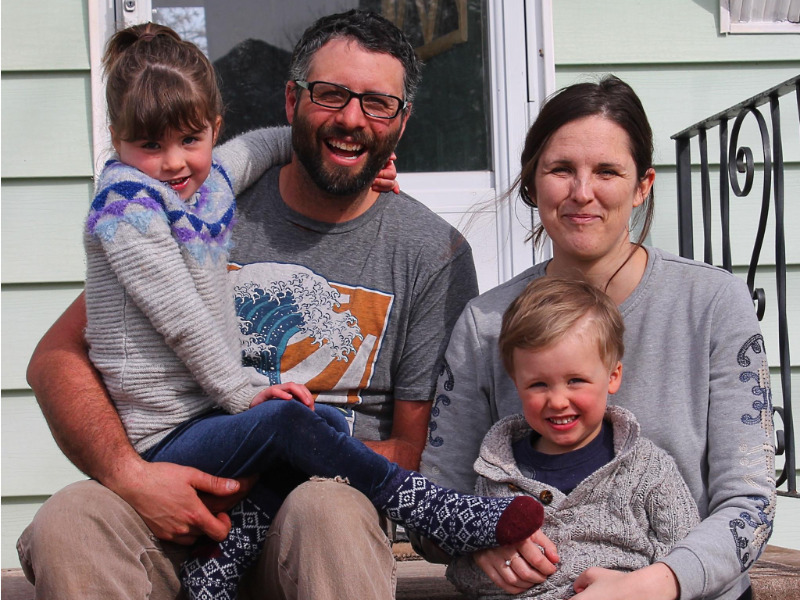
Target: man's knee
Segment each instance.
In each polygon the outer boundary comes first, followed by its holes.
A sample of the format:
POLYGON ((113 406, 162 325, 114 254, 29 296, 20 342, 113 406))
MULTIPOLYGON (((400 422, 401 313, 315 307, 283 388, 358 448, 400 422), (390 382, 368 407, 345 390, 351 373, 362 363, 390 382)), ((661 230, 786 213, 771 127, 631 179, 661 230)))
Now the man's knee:
POLYGON ((290 600, 313 598, 320 600, 350 597, 385 599, 393 598, 396 578, 395 565, 390 543, 383 531, 377 511, 366 497, 351 486, 330 480, 316 480, 302 484, 288 496, 278 513, 269 531, 264 551, 254 581, 258 588, 269 590, 268 596, 290 600), (344 569, 341 560, 342 552, 358 559, 344 569))
POLYGON ((277 526, 282 529, 309 531, 308 535, 318 536, 325 539, 343 539, 355 535, 360 537, 366 533, 384 543, 388 543, 383 532, 377 510, 365 495, 345 483, 327 479, 309 481, 296 488, 285 500, 276 519, 277 526))
MULTIPOLYGON (((49 590, 56 585, 71 586, 88 585, 96 581, 118 579, 113 590, 120 597, 129 597, 119 591, 123 588, 152 589, 160 586, 162 578, 172 579, 176 557, 164 554, 162 546, 135 511, 121 498, 95 481, 83 481, 71 485, 58 492, 45 502, 18 541, 17 548, 21 564, 27 578, 37 586, 37 597, 48 597, 39 593, 40 589, 49 590), (156 586, 150 586, 154 577, 159 580, 156 586)), ((63 598, 78 597, 65 592, 63 598)), ((170 580, 166 587, 173 587, 170 580)))
POLYGON ((83 481, 71 485, 57 492, 40 507, 33 520, 23 532, 17 543, 17 549, 22 567, 28 579, 34 582, 38 565, 48 569, 55 568, 64 563, 56 557, 71 556, 85 548, 81 538, 91 537, 97 528, 96 516, 103 513, 106 506, 114 507, 112 493, 93 481, 83 481))

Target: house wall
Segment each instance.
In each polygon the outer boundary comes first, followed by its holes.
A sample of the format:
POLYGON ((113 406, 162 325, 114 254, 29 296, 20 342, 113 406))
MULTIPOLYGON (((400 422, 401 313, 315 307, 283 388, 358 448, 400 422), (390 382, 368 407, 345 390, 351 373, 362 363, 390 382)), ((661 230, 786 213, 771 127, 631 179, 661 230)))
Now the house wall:
POLYGON ((14 542, 43 500, 55 490, 82 476, 58 451, 25 380, 25 366, 38 339, 81 289, 84 272, 80 227, 91 191, 92 159, 90 84, 87 5, 85 0, 39 0, 35 2, 3 2, 2 7, 2 178, 0 182, 2 203, 2 379, 2 543, 0 547, 3 568, 18 565, 14 542))
MULTIPOLYGON (((655 3, 642 0, 614 0, 608 3, 591 0, 553 1, 553 18, 557 88, 612 72, 630 84, 640 97, 654 129, 656 170, 655 198, 656 215, 649 243, 678 254, 675 146, 669 136, 772 87, 800 73, 800 37, 796 35, 719 35, 718 0, 675 0, 655 3)), ((797 134, 798 111, 794 93, 781 101, 786 172, 786 255, 788 267, 787 297, 795 423, 800 425, 800 238, 791 234, 800 222, 800 203, 791 200, 800 197, 800 138, 797 134)), ((755 193, 744 199, 731 198, 732 257, 736 274, 745 277, 755 234, 760 204, 761 178, 756 176, 755 193)), ((756 277, 756 286, 764 288, 769 302, 762 326, 772 370, 773 399, 778 406, 782 403, 778 365, 777 319, 774 275, 768 271, 756 277)), ((800 549, 800 499, 780 498, 772 544, 800 549)), ((761 260, 766 266, 774 264, 774 223, 771 218, 761 260)), ((753 118, 743 128, 743 139, 751 143, 756 161, 760 161, 760 141, 755 138, 753 118)), ((695 257, 702 260, 701 213, 695 209, 695 257)), ((718 166, 717 130, 709 133, 709 159, 718 166)), ((697 205, 700 197, 699 176, 695 175, 693 196, 697 205)), ((720 262, 721 253, 718 234, 714 246, 714 258, 720 262)), ((699 153, 695 144, 692 159, 699 165, 699 153)), ((712 221, 718 232, 719 216, 715 210, 712 221)), ((718 180, 711 179, 715 194, 718 180)), ((795 448, 800 437, 796 432, 795 448)))
MULTIPOLYGON (((14 542, 41 503, 56 490, 83 476, 58 451, 25 380, 25 369, 33 348, 42 334, 82 289, 84 269, 81 235, 82 222, 91 192, 92 158, 89 40, 87 0, 40 0, 36 3, 8 2, 2 3, 2 180, 2 396, 2 537, 0 555, 3 568, 18 566, 14 542)), ((652 119, 658 142, 658 212, 652 243, 677 252, 674 170, 674 154, 669 135, 799 72, 797 36, 759 36, 719 37, 714 1, 675 0, 656 4, 632 0, 596 3, 592 0, 553 2, 558 86, 565 85, 591 74, 613 71, 628 81, 638 90, 652 119)), ((779 508, 778 531, 772 541, 784 546, 799 547, 800 510, 792 520, 784 502, 779 508)), ((790 298, 800 298, 800 244, 790 240, 790 298)), ((795 395, 800 398, 800 335, 794 334, 795 395)), ((800 302, 795 301, 790 321, 800 333, 800 302)), ((745 210, 740 231, 750 235, 753 228, 745 210)), ((790 222, 800 223, 798 208, 786 208, 790 222)), ((770 356, 775 357, 774 343, 765 324, 770 356)), ((794 152, 790 170, 798 171, 798 152, 794 152)), ((796 177, 786 195, 800 191, 796 177)))

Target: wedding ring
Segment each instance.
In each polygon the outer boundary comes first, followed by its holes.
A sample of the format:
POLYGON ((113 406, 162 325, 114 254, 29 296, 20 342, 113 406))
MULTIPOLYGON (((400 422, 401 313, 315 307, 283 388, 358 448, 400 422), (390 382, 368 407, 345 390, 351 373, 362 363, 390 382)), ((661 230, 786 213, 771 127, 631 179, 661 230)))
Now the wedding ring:
POLYGON ((505 565, 506 567, 510 567, 513 561, 521 555, 519 553, 515 553, 513 556, 505 561, 505 565))

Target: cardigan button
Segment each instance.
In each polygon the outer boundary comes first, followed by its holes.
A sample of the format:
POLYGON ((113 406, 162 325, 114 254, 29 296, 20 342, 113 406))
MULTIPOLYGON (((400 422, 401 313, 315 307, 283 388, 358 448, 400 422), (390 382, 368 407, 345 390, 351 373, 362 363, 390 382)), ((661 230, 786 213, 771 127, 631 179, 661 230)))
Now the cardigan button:
POLYGON ((516 492, 520 490, 520 488, 514 484, 513 483, 509 483, 508 486, 509 491, 516 492))
POLYGON ((539 500, 545 505, 549 505, 553 500, 553 495, 551 491, 547 490, 542 490, 539 495, 539 500))

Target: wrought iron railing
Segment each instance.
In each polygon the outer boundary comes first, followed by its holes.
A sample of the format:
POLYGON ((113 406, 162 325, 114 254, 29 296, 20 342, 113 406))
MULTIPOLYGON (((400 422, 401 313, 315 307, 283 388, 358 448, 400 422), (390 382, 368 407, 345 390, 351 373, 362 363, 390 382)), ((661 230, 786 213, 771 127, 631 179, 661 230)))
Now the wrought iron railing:
POLYGON ((785 235, 784 216, 784 161, 781 122, 781 97, 794 91, 800 115, 800 75, 696 124, 672 136, 676 143, 677 161, 679 235, 679 252, 683 257, 694 258, 691 140, 696 137, 700 155, 700 180, 703 234, 703 260, 712 265, 712 218, 711 169, 709 165, 707 132, 715 128, 719 129, 719 213, 721 228, 722 267, 732 272, 730 224, 730 190, 738 197, 746 197, 752 192, 757 166, 750 146, 740 146, 739 137, 744 120, 752 116, 760 134, 762 166, 761 210, 753 249, 747 273, 747 279, 759 320, 763 317, 767 301, 763 288, 755 288, 755 279, 768 222, 770 207, 774 206, 776 301, 778 320, 779 373, 784 406, 773 408, 773 415, 779 418, 783 429, 779 430, 776 423, 776 454, 784 456, 784 466, 776 481, 781 495, 799 497, 796 479, 796 455, 791 398, 791 368, 789 348, 789 331, 787 319, 785 235), (762 111, 767 111, 771 123, 770 128, 762 111), (740 185, 739 173, 744 175, 744 186, 740 185), (733 125, 729 137, 728 124, 732 119, 733 125), (787 490, 779 489, 786 482, 787 490))

